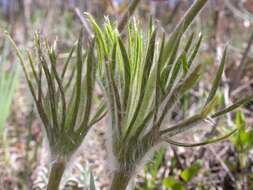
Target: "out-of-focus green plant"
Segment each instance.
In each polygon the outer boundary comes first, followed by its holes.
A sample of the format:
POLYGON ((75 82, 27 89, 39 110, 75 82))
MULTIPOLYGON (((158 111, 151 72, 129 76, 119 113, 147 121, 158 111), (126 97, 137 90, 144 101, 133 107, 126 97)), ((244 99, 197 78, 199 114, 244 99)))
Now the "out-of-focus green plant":
POLYGON ((72 156, 77 150, 91 127, 106 114, 104 101, 100 100, 99 105, 93 114, 92 109, 95 98, 94 89, 96 78, 96 71, 97 65, 93 50, 94 42, 90 42, 83 53, 83 36, 81 32, 78 42, 70 51, 69 56, 63 64, 59 64, 60 60, 57 56, 56 45, 50 46, 46 39, 45 45, 41 43, 41 38, 39 34, 35 34, 35 49, 37 50, 36 59, 34 59, 31 53, 27 51, 27 57, 25 60, 23 55, 17 47, 11 37, 7 33, 7 36, 15 49, 26 77, 27 82, 39 114, 44 126, 45 133, 48 141, 52 164, 47 190, 55 190, 59 188, 60 182, 67 163, 72 156), (25 62, 27 59, 30 71, 25 62), (70 64, 75 61, 74 65, 70 64), (74 52, 77 55, 73 56, 74 52))
POLYGON ((0 66, 0 140, 3 147, 5 159, 7 163, 9 159, 8 148, 7 134, 4 133, 6 121, 9 115, 11 107, 11 104, 15 94, 15 92, 19 78, 19 72, 18 65, 15 64, 8 68, 7 65, 8 62, 7 59, 9 51, 9 47, 7 43, 5 42, 3 47, 3 51, 1 55, 0 66))
MULTIPOLYGON (((156 189, 163 186, 167 189, 172 189, 170 190, 179 189, 187 189, 187 183, 191 181, 193 178, 199 174, 199 170, 203 167, 200 161, 195 162, 188 167, 187 168, 179 169, 180 172, 174 172, 175 169, 177 169, 177 160, 174 155, 170 160, 171 164, 171 167, 170 176, 158 175, 159 172, 162 166, 163 168, 163 162, 165 154, 165 149, 161 148, 155 155, 153 160, 149 163, 146 165, 145 170, 144 182, 135 188, 137 190, 151 190, 156 189)), ((164 170, 162 173, 166 173, 164 170)))
POLYGON ((226 49, 224 52, 222 60, 206 101, 203 107, 194 115, 173 125, 169 125, 166 119, 182 96, 194 87, 201 75, 202 65, 193 63, 195 57, 198 51, 202 39, 202 35, 194 42, 194 37, 190 36, 181 52, 180 49, 180 42, 183 35, 197 14, 207 2, 207 0, 197 0, 183 18, 169 38, 165 41, 165 35, 158 37, 158 30, 154 28, 152 22, 146 34, 141 28, 137 22, 133 22, 128 25, 128 32, 126 36, 120 34, 115 25, 107 21, 102 30, 89 14, 88 17, 96 36, 99 62, 99 67, 100 82, 108 102, 108 110, 110 114, 111 148, 115 166, 110 190, 126 189, 137 168, 145 162, 145 157, 148 153, 153 152, 156 148, 165 143, 177 146, 191 147, 209 144, 225 139, 236 132, 236 129, 221 137, 213 139, 209 139, 200 143, 183 143, 174 141, 173 137, 181 133, 193 128, 206 119, 214 119, 233 110, 253 97, 247 97, 224 109, 213 114, 211 113, 217 102, 216 93, 224 68, 226 57, 226 49))
POLYGON ((162 148, 158 151, 157 151, 152 161, 145 166, 144 175, 144 181, 141 185, 141 187, 134 188, 137 190, 152 190, 161 185, 157 178, 158 173, 161 166, 162 166, 165 153, 166 152, 164 148, 162 148))
POLYGON ((186 189, 183 184, 174 178, 172 177, 168 177, 163 180, 163 185, 167 188, 165 189, 172 190, 184 190, 186 189))
POLYGON ((242 189, 246 186, 245 185, 249 188, 253 188, 252 178, 252 174, 251 165, 252 161, 250 158, 250 150, 252 150, 253 144, 253 129, 247 127, 246 120, 243 113, 239 111, 236 114, 235 120, 235 124, 238 130, 238 131, 235 135, 230 138, 235 147, 235 153, 237 160, 236 162, 227 162, 228 166, 230 167, 231 171, 235 171, 239 174, 237 182, 236 180, 236 185, 237 189, 242 189), (247 181, 246 185, 245 181, 247 181))
POLYGON ((2 141, 2 136, 7 117, 8 117, 10 110, 12 100, 14 96, 16 87, 18 82, 18 78, 19 74, 17 65, 13 65, 10 69, 6 67, 7 62, 7 58, 9 50, 9 46, 5 43, 4 45, 0 63, 0 133, 1 139, 2 141))
POLYGON ((189 167, 185 169, 181 172, 180 176, 185 182, 189 182, 192 178, 196 176, 201 168, 201 164, 200 162, 196 162, 194 163, 189 167))
POLYGON ((249 128, 247 128, 245 119, 244 115, 240 112, 238 111, 236 114, 236 119, 235 123, 237 127, 238 131, 238 133, 232 137, 231 138, 232 143, 235 145, 237 152, 239 156, 239 160, 241 169, 245 168, 247 166, 248 160, 248 154, 253 145, 253 129, 249 128))

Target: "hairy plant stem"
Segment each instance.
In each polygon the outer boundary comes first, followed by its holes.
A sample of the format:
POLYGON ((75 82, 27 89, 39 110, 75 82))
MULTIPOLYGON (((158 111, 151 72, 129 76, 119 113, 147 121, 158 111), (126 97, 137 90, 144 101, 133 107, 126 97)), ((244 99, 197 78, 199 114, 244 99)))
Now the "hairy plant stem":
POLYGON ((127 172, 119 170, 116 170, 114 173, 111 185, 110 190, 125 190, 127 187, 131 178, 131 175, 127 172))
POLYGON ((63 175, 65 168, 66 164, 64 160, 59 159, 55 161, 52 165, 49 177, 48 185, 47 190, 58 190, 60 185, 61 179, 63 175))

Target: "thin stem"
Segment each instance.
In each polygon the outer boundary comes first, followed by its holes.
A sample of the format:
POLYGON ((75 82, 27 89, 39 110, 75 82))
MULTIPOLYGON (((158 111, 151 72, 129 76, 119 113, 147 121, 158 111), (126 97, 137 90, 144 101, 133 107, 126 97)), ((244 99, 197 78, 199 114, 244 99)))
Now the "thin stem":
POLYGON ((56 160, 58 161, 55 161, 52 165, 49 177, 49 180, 47 190, 58 190, 60 185, 61 179, 63 175, 65 168, 65 161, 61 160, 56 160))
POLYGON ((121 171, 120 170, 116 171, 115 170, 112 182, 110 189, 111 190, 125 190, 127 187, 131 178, 131 174, 130 176, 128 172, 121 171))

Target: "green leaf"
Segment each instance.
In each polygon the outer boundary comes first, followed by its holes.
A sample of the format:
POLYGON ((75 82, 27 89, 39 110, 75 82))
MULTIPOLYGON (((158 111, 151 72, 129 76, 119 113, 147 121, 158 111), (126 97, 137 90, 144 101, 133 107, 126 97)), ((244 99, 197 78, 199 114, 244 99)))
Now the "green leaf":
POLYGON ((236 114, 236 125, 239 131, 240 130, 245 130, 245 124, 246 126, 245 119, 242 113, 238 111, 236 114))
POLYGON ((158 150, 155 154, 153 161, 149 164, 148 165, 146 169, 146 172, 148 172, 153 176, 151 177, 155 178, 157 177, 157 173, 162 163, 165 153, 165 149, 163 148, 162 148, 158 150))
POLYGON ((217 104, 218 102, 218 98, 216 95, 209 103, 208 101, 208 105, 207 103, 201 111, 201 115, 204 117, 202 118, 207 117, 217 104))
POLYGON ((107 108, 105 102, 101 102, 103 103, 100 103, 95 114, 94 115, 90 120, 88 126, 89 127, 90 127, 94 124, 102 119, 107 113, 107 108))
POLYGON ((163 54, 164 56, 163 60, 165 63, 167 56, 168 54, 169 56, 170 48, 169 48, 177 38, 177 37, 181 38, 181 37, 188 28, 194 19, 203 7, 204 7, 208 0, 196 0, 194 3, 184 16, 176 27, 174 31, 171 35, 167 43, 166 42, 165 50, 163 54))
POLYGON ((237 129, 234 130, 225 135, 224 136, 209 140, 203 141, 205 142, 195 143, 185 143, 177 142, 173 140, 169 139, 171 138, 164 139, 165 141, 166 142, 172 145, 184 147, 195 147, 202 146, 215 143, 224 140, 228 139, 228 138, 237 132, 237 129))
POLYGON ((214 81, 213 82, 211 90, 208 97, 206 101, 206 105, 213 99, 215 95, 218 88, 219 84, 221 80, 224 69, 225 63, 226 62, 227 48, 226 48, 223 53, 222 61, 221 62, 217 73, 214 81))
POLYGON ((203 38, 202 34, 200 34, 199 37, 199 39, 196 44, 192 52, 188 61, 188 65, 191 66, 198 52, 203 38))
POLYGON ((69 111, 67 115, 70 119, 66 119, 66 124, 70 131, 73 131, 75 127, 78 115, 78 111, 80 107, 81 94, 82 76, 83 61, 82 46, 83 34, 81 30, 79 37, 76 53, 77 54, 76 65, 77 72, 76 77, 76 84, 74 88, 73 89, 72 95, 75 95, 73 107, 71 106, 70 105, 69 111), (69 120, 69 124, 68 122, 69 120))
POLYGON ((204 119, 203 115, 201 114, 197 114, 195 115, 190 117, 181 121, 180 121, 174 125, 165 129, 161 130, 160 134, 162 135, 166 135, 167 137, 171 137, 183 132, 184 132, 192 128, 194 128, 194 124, 196 124, 200 121, 204 119))
MULTIPOLYGON (((163 66, 161 75, 162 85, 162 86, 166 85, 167 84, 166 82, 168 78, 171 71, 171 68, 173 68, 173 65, 178 65, 182 64, 178 61, 175 61, 179 47, 180 41, 180 35, 176 36, 175 42, 172 42, 171 47, 166 47, 171 49, 167 50, 165 49, 163 50, 169 51, 168 54, 169 54, 168 59, 167 61, 167 59, 164 61, 162 62, 166 62, 161 66, 163 66)), ((167 86, 163 87, 165 88, 167 86)))
POLYGON ((178 93, 182 95, 183 94, 193 87, 199 79, 201 74, 202 69, 202 65, 197 65, 192 71, 188 73, 188 74, 182 82, 178 84, 177 90, 179 91, 178 93))
POLYGON ((236 124, 238 131, 238 132, 234 137, 233 135, 232 141, 235 145, 237 149, 238 152, 245 152, 250 148, 252 147, 253 141, 253 130, 251 129, 247 129, 246 127, 246 123, 244 115, 239 111, 236 114, 236 124))
POLYGON ((93 53, 94 46, 95 41, 93 40, 91 43, 88 55, 86 69, 86 75, 84 81, 85 89, 84 94, 85 92, 85 100, 84 104, 85 106, 83 119, 81 122, 81 126, 80 124, 79 129, 78 133, 85 135, 85 131, 86 133, 88 129, 88 121, 90 117, 90 115, 92 104, 93 91, 96 79, 96 66, 94 52, 93 53))
POLYGON ((171 177, 168 177, 163 180, 163 185, 170 190, 186 190, 186 189, 183 184, 179 182, 175 179, 171 177))
POLYGON ((186 52, 183 52, 182 56, 182 60, 181 60, 183 68, 183 71, 184 75, 188 73, 189 69, 189 65, 188 65, 186 52))
POLYGON ((84 15, 86 15, 88 17, 90 24, 91 24, 96 35, 96 37, 98 41, 98 43, 102 51, 102 53, 103 51, 108 58, 109 56, 109 51, 107 46, 106 45, 105 39, 103 33, 98 25, 95 20, 89 13, 85 12, 84 15))
POLYGON ((122 128, 121 130, 120 124, 120 120, 119 122, 122 113, 119 111, 121 108, 118 95, 117 94, 115 83, 112 77, 112 74, 108 63, 105 63, 105 70, 107 86, 106 87, 107 98, 109 102, 109 108, 111 115, 111 125, 112 125, 114 130, 116 130, 118 135, 121 134, 122 128))
POLYGON ((196 162, 194 163, 189 167, 183 170, 180 175, 183 180, 187 182, 189 182, 193 177, 197 176, 198 173, 202 166, 199 162, 196 162))
POLYGON ((74 44, 70 51, 70 52, 66 61, 64 64, 64 66, 63 70, 61 74, 61 79, 63 80, 65 75, 70 62, 74 51, 75 51, 76 45, 77 44, 74 44))
POLYGON ((178 76, 181 66, 181 61, 177 61, 179 60, 175 61, 172 67, 172 71, 170 72, 170 76, 169 81, 168 79, 166 85, 166 89, 164 93, 165 94, 169 94, 174 85, 175 82, 178 76))
POLYGON ((253 100, 253 95, 250 95, 237 101, 233 104, 229 106, 228 107, 221 110, 213 114, 211 117, 214 118, 218 117, 232 111, 236 109, 242 105, 246 104, 253 100))
POLYGON ((192 44, 194 37, 195 33, 193 31, 192 33, 188 39, 188 40, 184 48, 184 52, 186 52, 186 54, 189 50, 192 44))
POLYGON ((130 63, 127 53, 127 52, 123 43, 121 39, 122 38, 118 38, 119 45, 123 59, 124 65, 124 96, 123 101, 124 103, 124 107, 126 107, 128 101, 128 97, 130 92, 129 93, 130 89, 130 84, 131 76, 130 63))
MULTIPOLYGON (((48 55, 50 59, 51 64, 51 68, 52 72, 51 73, 52 77, 54 77, 58 86, 60 92, 60 96, 62 103, 61 101, 62 107, 62 111, 61 122, 60 127, 61 125, 61 130, 64 130, 65 123, 66 117, 66 101, 65 94, 62 82, 62 80, 59 75, 57 71, 56 64, 56 54, 54 49, 52 48, 50 49, 48 45, 47 47, 48 51, 48 55)), ((56 109, 58 109, 58 104, 56 104, 56 109)), ((58 91, 56 93, 58 96, 58 91)), ((58 97, 55 98, 58 99, 58 97)), ((57 102, 59 101, 57 100, 56 100, 57 102)))
POLYGON ((8 64, 8 60, 7 59, 9 51, 9 46, 7 46, 5 42, 4 42, 2 54, 0 62, 0 141, 2 140, 2 136, 6 122, 7 119, 11 110, 11 106, 13 98, 15 94, 16 89, 19 79, 19 65, 13 65, 10 70, 5 68, 6 64, 8 64))

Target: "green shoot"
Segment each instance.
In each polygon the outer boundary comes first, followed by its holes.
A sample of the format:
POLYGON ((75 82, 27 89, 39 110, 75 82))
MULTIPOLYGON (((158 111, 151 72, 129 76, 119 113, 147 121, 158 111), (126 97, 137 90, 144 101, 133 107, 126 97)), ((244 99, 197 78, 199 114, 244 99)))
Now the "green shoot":
POLYGON ((65 168, 66 163, 79 148, 90 128, 104 116, 106 112, 105 105, 102 99, 99 102, 99 106, 95 112, 92 111, 92 106, 96 97, 94 91, 96 76, 97 64, 93 50, 94 42, 90 42, 85 52, 82 47, 83 39, 81 31, 78 43, 73 45, 73 47, 70 51, 68 59, 64 63, 63 68, 60 72, 59 68, 63 65, 59 65, 60 60, 57 58, 56 46, 50 46, 46 40, 44 47, 39 34, 35 34, 35 46, 37 53, 34 58, 31 53, 27 51, 27 56, 28 64, 13 40, 7 33, 6 35, 12 44, 17 54, 24 72, 25 76, 39 115, 44 125, 43 125, 47 138, 52 159, 52 166, 49 179, 48 190, 53 190, 58 189, 65 168), (75 58, 72 56, 75 52, 75 58))
POLYGON ((87 15, 96 37, 96 46, 99 58, 99 71, 100 81, 108 102, 107 104, 110 117, 110 128, 112 140, 111 149, 116 161, 114 175, 110 189, 112 190, 121 189, 126 189, 129 181, 131 179, 139 165, 141 165, 147 154, 156 148, 165 143, 177 146, 192 147, 205 145, 223 140, 234 134, 236 130, 232 130, 223 136, 204 140, 203 142, 187 144, 175 141, 171 138, 179 134, 192 129, 199 123, 210 117, 214 119, 219 116, 235 109, 253 98, 252 95, 248 98, 241 100, 227 108, 212 114, 217 103, 216 92, 219 87, 226 60, 226 50, 225 50, 210 92, 205 103, 197 114, 168 127, 168 117, 182 97, 196 85, 202 74, 202 65, 193 62, 198 52, 202 38, 201 34, 194 45, 194 33, 189 37, 185 46, 182 51, 180 45, 181 39, 187 29, 200 10, 206 4, 207 0, 196 0, 167 41, 164 36, 159 39, 159 30, 154 28, 152 24, 147 33, 144 32, 136 21, 129 22, 128 27, 128 35, 124 38, 117 29, 117 24, 113 24, 107 20, 101 29, 91 15, 87 15))

